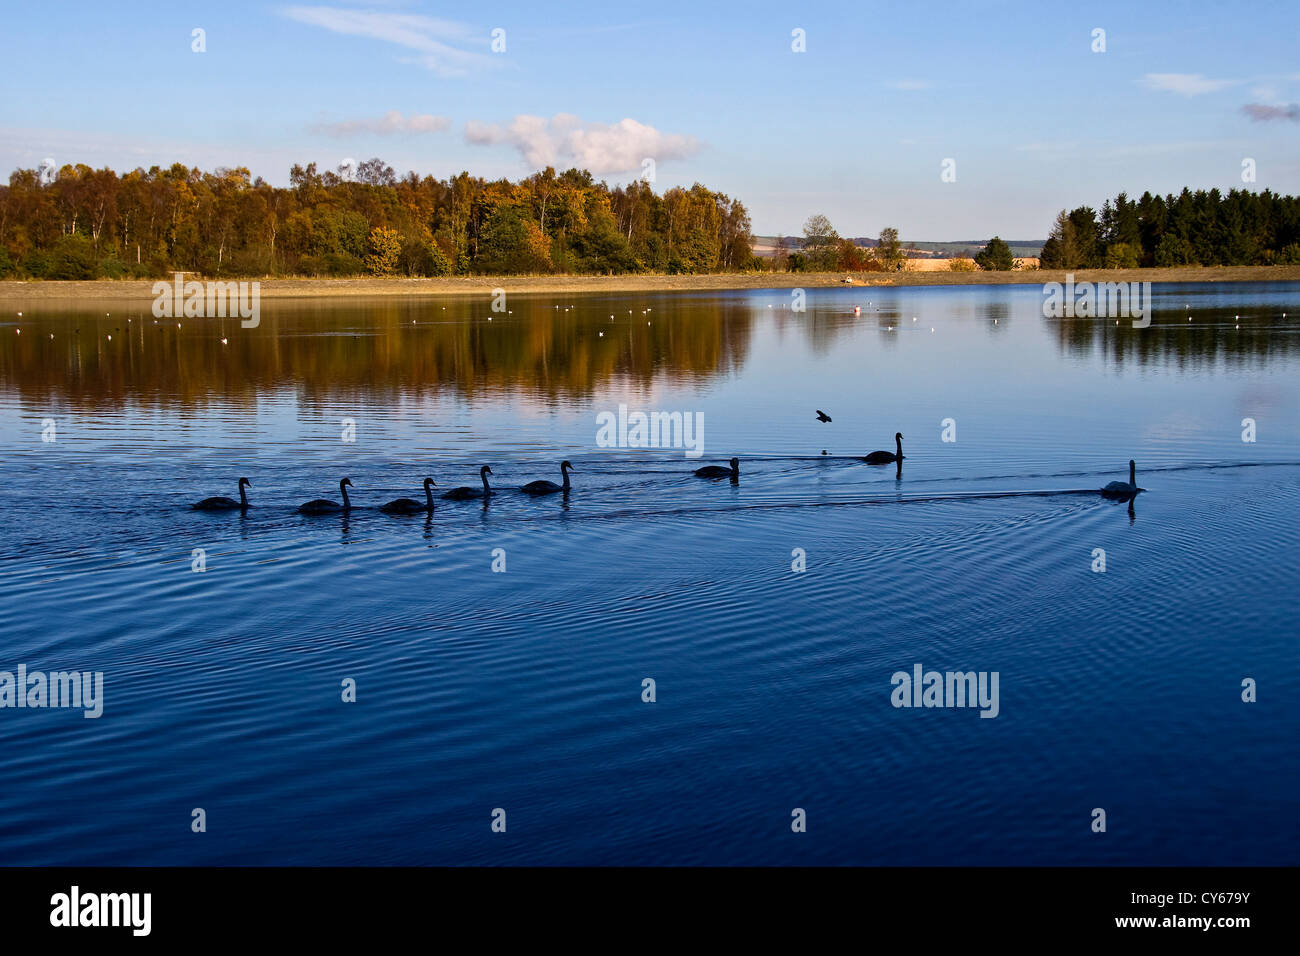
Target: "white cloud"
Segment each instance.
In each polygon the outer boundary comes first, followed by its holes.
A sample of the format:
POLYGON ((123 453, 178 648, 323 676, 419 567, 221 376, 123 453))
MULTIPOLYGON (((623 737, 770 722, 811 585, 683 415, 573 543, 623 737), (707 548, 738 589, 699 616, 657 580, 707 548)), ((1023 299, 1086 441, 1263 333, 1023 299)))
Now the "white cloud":
POLYGON ((694 155, 702 145, 692 136, 663 133, 651 126, 626 118, 614 124, 584 122, 572 114, 557 114, 549 120, 539 116, 518 115, 506 126, 470 121, 465 126, 465 142, 478 145, 508 144, 514 147, 528 164, 535 168, 571 163, 595 174, 608 174, 640 170, 644 159, 651 158, 660 163, 694 155))
POLYGON ((472 68, 485 68, 496 65, 493 56, 464 49, 467 44, 479 44, 485 49, 489 38, 458 22, 411 14, 314 6, 290 6, 283 11, 285 16, 302 23, 323 28, 338 34, 376 39, 415 51, 417 56, 399 58, 403 62, 415 63, 443 76, 465 75, 472 68))
POLYGON ((436 116, 428 114, 412 114, 405 118, 400 111, 390 110, 378 119, 363 119, 313 124, 312 130, 341 138, 364 134, 390 135, 408 133, 431 133, 444 131, 450 127, 451 121, 446 117, 436 116))
POLYGON ((1166 73, 1147 73, 1143 80, 1146 86, 1154 90, 1176 93, 1187 96, 1201 95, 1222 90, 1237 84, 1237 80, 1215 80, 1200 74, 1166 73))

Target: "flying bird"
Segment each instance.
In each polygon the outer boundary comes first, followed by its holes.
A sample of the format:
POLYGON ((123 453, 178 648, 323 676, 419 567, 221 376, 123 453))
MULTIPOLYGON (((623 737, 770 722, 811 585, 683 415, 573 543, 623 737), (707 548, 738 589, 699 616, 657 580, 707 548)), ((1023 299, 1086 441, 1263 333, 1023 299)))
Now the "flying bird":
POLYGON ((817 421, 825 423, 830 423, 833 419, 825 413, 825 412, 821 410, 816 410, 817 417, 817 421))

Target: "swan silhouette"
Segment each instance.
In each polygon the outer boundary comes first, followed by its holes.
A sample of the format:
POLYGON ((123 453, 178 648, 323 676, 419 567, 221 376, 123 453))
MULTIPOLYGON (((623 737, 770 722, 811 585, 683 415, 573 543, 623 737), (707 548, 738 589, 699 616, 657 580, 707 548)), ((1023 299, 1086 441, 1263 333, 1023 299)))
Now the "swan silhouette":
POLYGON ((1129 466, 1129 482, 1114 481, 1110 482, 1101 489, 1101 494, 1107 498, 1122 500, 1129 500, 1138 493, 1145 490, 1136 486, 1135 461, 1130 459, 1129 466))
POLYGON ((347 490, 352 484, 351 479, 346 477, 340 480, 339 486, 343 499, 343 505, 328 499, 315 499, 305 503, 297 509, 301 514, 319 514, 349 511, 351 507, 347 490))
POLYGON ((520 489, 525 493, 537 496, 561 492, 569 493, 571 486, 568 472, 573 466, 566 460, 561 462, 561 468, 563 479, 563 484, 559 485, 547 480, 539 480, 528 483, 520 489))
POLYGON ((903 436, 897 432, 895 436, 896 442, 896 454, 881 450, 874 451, 865 456, 864 461, 871 464, 883 464, 892 463, 897 461, 901 462, 904 457, 901 444, 903 436))
POLYGON ((465 500, 481 498, 486 498, 494 494, 487 480, 487 476, 493 474, 489 466, 485 465, 480 468, 480 475, 482 483, 482 489, 463 486, 452 489, 441 496, 445 500, 465 500))
POLYGON ((228 497, 220 496, 206 498, 192 505, 194 510, 243 510, 250 506, 246 494, 246 487, 252 484, 246 477, 241 477, 238 481, 240 500, 236 501, 228 497))
POLYGON ((399 498, 388 502, 380 506, 380 511, 391 514, 413 514, 423 512, 433 513, 434 507, 431 489, 437 485, 431 478, 425 477, 423 485, 427 503, 422 503, 410 498, 399 498))
POLYGON ((694 471, 695 477, 710 478, 719 478, 724 477, 739 478, 739 463, 738 458, 734 457, 730 459, 730 467, 725 467, 717 465, 704 466, 694 471))

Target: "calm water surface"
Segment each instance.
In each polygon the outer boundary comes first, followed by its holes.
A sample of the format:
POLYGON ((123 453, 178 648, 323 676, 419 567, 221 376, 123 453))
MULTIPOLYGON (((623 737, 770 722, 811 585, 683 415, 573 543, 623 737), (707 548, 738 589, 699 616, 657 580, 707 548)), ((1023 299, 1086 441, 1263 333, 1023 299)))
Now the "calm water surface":
POLYGON ((18 305, 0 320, 0 650, 0 670, 102 670, 104 716, 54 709, 0 709, 0 862, 7 864, 786 864, 1300 864, 1297 733, 1300 729, 1300 287, 1290 284, 1157 286, 1154 325, 1042 318, 1039 287, 810 290, 807 313, 792 313, 789 292, 511 298, 509 314, 491 314, 488 298, 264 303, 259 329, 219 320, 158 321, 143 307, 18 305), (596 415, 619 408, 703 413, 705 453, 597 447, 596 415), (892 673, 928 669, 999 672, 1000 710, 893 708, 892 673), (502 493, 489 503, 439 501, 434 518, 384 516, 375 507, 434 478, 442 489, 475 482, 487 463, 502 493), (239 475, 253 480, 247 515, 194 513, 191 501, 235 492, 239 475), (1132 456, 1144 489, 1131 510, 1086 492, 1125 475, 1132 456), (350 516, 300 517, 297 503, 336 495, 343 475, 355 483, 350 516), (513 490, 536 477, 559 481, 558 460, 574 462, 574 493, 534 501, 513 490), (739 483, 696 480, 695 466, 740 456, 739 483), (866 466, 857 456, 892 444, 904 433, 904 468, 866 466), (208 833, 190 833, 192 808, 207 810, 208 833), (508 833, 488 829, 495 807, 507 809, 508 833), (807 833, 790 832, 794 807, 807 810, 807 833), (1095 807, 1107 810, 1107 833, 1089 831, 1095 807), (343 679, 356 679, 357 703, 340 702, 343 679), (1258 702, 1241 702, 1243 679, 1258 681, 1258 702), (657 702, 640 700, 645 677, 657 681, 657 702))

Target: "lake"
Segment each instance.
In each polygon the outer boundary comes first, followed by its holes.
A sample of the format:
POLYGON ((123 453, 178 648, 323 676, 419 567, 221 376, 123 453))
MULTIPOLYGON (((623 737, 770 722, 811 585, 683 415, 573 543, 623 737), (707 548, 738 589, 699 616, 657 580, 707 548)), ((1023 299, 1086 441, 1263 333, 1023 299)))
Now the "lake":
POLYGON ((0 670, 103 672, 102 716, 53 707, 0 708, 0 861, 9 864, 1299 864, 1300 712, 1300 284, 1156 285, 1154 322, 1044 318, 1040 286, 809 289, 803 313, 786 290, 685 294, 514 296, 495 314, 489 297, 263 301, 257 329, 220 319, 154 320, 147 304, 15 305, 0 323, 0 429, 4 509, 0 532, 0 670), (997 707, 898 707, 894 675, 930 671, 997 675, 997 707), (623 407, 702 423, 700 448, 637 448, 597 433, 623 407), (476 484, 483 464, 500 494, 483 501, 438 501, 432 518, 378 512, 388 499, 476 484), (248 512, 196 513, 192 501, 236 492, 238 477, 250 478, 248 512), (337 496, 342 476, 353 481, 349 514, 300 516, 298 503, 337 496), (517 491, 528 480, 558 480, 561 459, 573 462, 572 493, 533 499, 517 491), (1144 490, 1128 507, 1095 491, 1127 476, 1130 457, 1144 490), (739 480, 699 480, 693 469, 739 457, 739 480), (903 433, 903 466, 864 464, 864 453, 893 446, 903 433))

